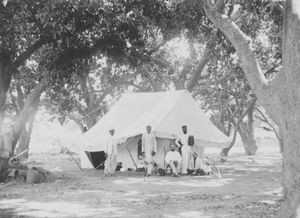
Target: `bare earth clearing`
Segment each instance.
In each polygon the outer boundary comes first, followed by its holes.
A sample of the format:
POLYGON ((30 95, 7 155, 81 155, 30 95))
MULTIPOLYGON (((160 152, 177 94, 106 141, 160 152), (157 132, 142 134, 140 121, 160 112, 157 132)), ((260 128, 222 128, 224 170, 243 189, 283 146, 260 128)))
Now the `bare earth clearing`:
MULTIPOLYGON (((103 170, 88 170, 81 172, 71 159, 63 155, 36 155, 30 159, 37 161, 33 164, 53 171, 57 178, 54 182, 32 185, 9 183, 0 185, 0 211, 1 217, 163 217, 167 218, 184 217, 279 217, 279 207, 281 195, 281 156, 275 147, 265 147, 260 149, 254 161, 243 155, 243 149, 237 148, 232 152, 228 163, 219 165, 224 179, 219 179, 215 176, 209 177, 182 177, 178 178, 153 176, 144 181, 144 177, 135 173, 118 173, 116 177, 109 178, 103 177, 103 170)), ((215 155, 219 150, 210 149, 215 155)), ((208 152, 209 157, 215 157, 208 152)))

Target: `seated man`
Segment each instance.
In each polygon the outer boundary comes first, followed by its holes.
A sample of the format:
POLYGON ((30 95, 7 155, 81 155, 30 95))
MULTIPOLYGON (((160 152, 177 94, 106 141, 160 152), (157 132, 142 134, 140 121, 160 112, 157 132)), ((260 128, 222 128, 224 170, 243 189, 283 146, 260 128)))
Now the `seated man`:
POLYGON ((175 176, 177 177, 181 167, 181 163, 182 159, 178 151, 175 150, 175 145, 172 144, 170 147, 171 149, 166 155, 165 160, 168 168, 168 165, 172 170, 173 176, 175 176))
POLYGON ((209 175, 211 172, 211 167, 207 164, 205 160, 198 156, 198 155, 195 151, 193 154, 193 157, 191 161, 193 163, 189 164, 191 165, 194 172, 194 174, 199 175, 209 175))

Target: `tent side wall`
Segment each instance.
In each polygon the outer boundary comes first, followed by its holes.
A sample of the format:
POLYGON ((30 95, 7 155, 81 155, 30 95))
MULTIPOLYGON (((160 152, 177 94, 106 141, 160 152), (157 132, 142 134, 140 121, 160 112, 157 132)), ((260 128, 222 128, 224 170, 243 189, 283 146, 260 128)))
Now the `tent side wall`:
MULTIPOLYGON (((131 169, 135 169, 136 168, 135 163, 138 167, 142 167, 142 160, 138 160, 138 142, 141 138, 141 136, 137 136, 132 139, 128 139, 131 140, 131 141, 125 145, 121 145, 118 152, 118 158, 117 162, 122 162, 122 166, 126 169, 131 168, 131 169)), ((157 140, 157 149, 158 149, 157 153, 154 157, 154 161, 157 163, 160 168, 164 168, 164 161, 165 155, 170 149, 170 144, 175 141, 173 140, 160 138, 156 138, 157 140)))
MULTIPOLYGON (((131 169, 135 169, 136 168, 135 164, 139 167, 143 167, 142 163, 144 162, 142 160, 138 160, 138 142, 141 138, 141 136, 137 136, 132 139, 130 139, 130 143, 126 144, 127 148, 126 149, 125 145, 121 145, 118 152, 118 158, 117 162, 122 162, 122 166, 126 169, 131 168, 131 169), (128 150, 130 151, 132 158, 131 158, 129 153, 128 150), (134 159, 135 165, 133 162, 134 159)), ((157 153, 154 157, 154 161, 157 163, 159 168, 165 168, 165 161, 164 161, 166 153, 171 150, 170 149, 170 145, 174 143, 175 139, 157 138, 157 149, 158 149, 157 153)), ((210 142, 200 140, 196 140, 194 146, 192 146, 192 152, 195 152, 199 154, 197 155, 203 156, 204 154, 204 149, 206 146, 210 146, 213 144, 210 142)), ((214 146, 216 146, 215 143, 214 146)))
MULTIPOLYGON (((127 144, 120 145, 118 153, 118 158, 117 162, 122 162, 122 166, 126 169, 130 168, 132 169, 136 169, 135 163, 139 167, 143 167, 143 161, 138 159, 138 142, 141 138, 141 136, 137 136, 128 140, 127 144)), ((164 161, 166 153, 170 150, 170 145, 173 144, 175 140, 171 139, 161 138, 157 138, 158 149, 157 153, 154 157, 154 161, 157 163, 159 168, 165 168, 165 161, 164 161)), ((193 152, 199 153, 197 154, 203 157, 205 147, 220 147, 220 145, 215 143, 202 140, 196 140, 195 145, 191 147, 193 152)), ((84 168, 93 168, 91 163, 84 151, 83 150, 81 157, 81 166, 84 168)))

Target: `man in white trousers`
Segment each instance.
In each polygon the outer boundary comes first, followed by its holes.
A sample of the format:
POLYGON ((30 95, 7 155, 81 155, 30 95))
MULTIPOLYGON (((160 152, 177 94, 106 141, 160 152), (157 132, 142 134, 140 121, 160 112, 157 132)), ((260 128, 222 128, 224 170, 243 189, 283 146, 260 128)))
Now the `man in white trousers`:
POLYGON ((179 136, 175 141, 176 144, 181 151, 182 161, 182 173, 183 175, 187 174, 187 169, 191 168, 189 167, 191 158, 191 149, 189 145, 188 144, 188 139, 189 135, 187 133, 187 126, 183 125, 185 126, 182 126, 182 132, 179 136))
POLYGON ((147 126, 146 127, 146 132, 142 137, 142 151, 144 155, 145 171, 145 176, 150 176, 151 174, 153 163, 153 158, 155 155, 157 151, 157 143, 156 139, 154 135, 151 131, 151 126, 149 125, 147 126))
POLYGON ((106 176, 110 176, 108 175, 114 176, 115 171, 117 164, 118 145, 115 139, 114 135, 115 131, 114 129, 110 129, 109 132, 109 137, 108 137, 105 149, 105 157, 106 155, 105 167, 104 172, 106 176))

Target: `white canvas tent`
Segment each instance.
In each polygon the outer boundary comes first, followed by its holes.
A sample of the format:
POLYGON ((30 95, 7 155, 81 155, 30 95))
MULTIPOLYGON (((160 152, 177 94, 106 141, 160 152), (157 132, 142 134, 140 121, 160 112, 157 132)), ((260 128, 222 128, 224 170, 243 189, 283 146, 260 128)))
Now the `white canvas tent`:
MULTIPOLYGON (((128 168, 133 168, 138 161, 138 141, 145 130, 146 125, 151 125, 153 132, 157 138, 158 142, 158 153, 156 157, 158 164, 163 164, 164 156, 173 140, 181 133, 181 126, 186 125, 188 129, 188 134, 193 135, 197 144, 206 145, 212 143, 221 143, 229 140, 211 123, 208 118, 198 106, 195 101, 187 90, 145 93, 138 93, 124 94, 116 104, 111 109, 111 110, 100 119, 97 124, 84 134, 81 142, 83 146, 83 151, 103 151, 105 146, 106 140, 108 136, 108 130, 112 128, 115 129, 115 136, 122 143, 119 149, 118 162, 122 162, 123 167, 128 168), (134 160, 130 157, 129 151, 134 160)), ((81 156, 82 168, 92 167, 86 155, 82 151, 81 156)))

